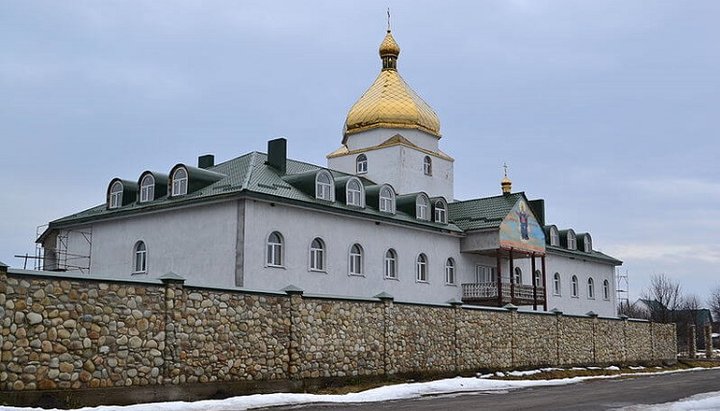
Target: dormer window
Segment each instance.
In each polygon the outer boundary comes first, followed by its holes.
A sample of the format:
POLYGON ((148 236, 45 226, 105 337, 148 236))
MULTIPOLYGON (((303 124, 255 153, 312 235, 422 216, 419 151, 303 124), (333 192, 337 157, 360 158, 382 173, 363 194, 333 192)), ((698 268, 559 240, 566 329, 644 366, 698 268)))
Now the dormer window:
POLYGON ((368 160, 366 155, 365 154, 361 154, 357 156, 356 161, 356 173, 359 174, 363 174, 367 173, 368 169, 368 160))
POLYGON ((554 226, 550 228, 550 245, 553 246, 559 246, 560 244, 560 238, 559 233, 556 227, 555 228, 554 226))
POLYGON ((363 189, 362 185, 359 180, 355 179, 350 179, 346 186, 346 204, 350 206, 360 207, 364 207, 364 200, 363 189))
POLYGON ((394 213, 395 209, 395 198, 393 190, 388 186, 383 186, 379 193, 379 211, 387 213, 394 213))
POLYGON ((425 155, 423 163, 423 168, 424 174, 428 176, 432 176, 432 161, 430 157, 425 155))
POLYGON ((443 224, 447 223, 447 211, 446 206, 444 202, 440 200, 435 202, 434 211, 434 222, 443 224))
POLYGON ((179 196, 187 194, 188 184, 188 174, 186 168, 180 167, 173 173, 172 178, 172 196, 179 196))
POLYGON ((323 170, 318 172, 316 176, 316 198, 322 200, 331 201, 335 201, 332 197, 332 185, 333 179, 329 172, 323 170))
POLYGON ((112 209, 121 207, 123 199, 123 190, 124 192, 123 184, 119 181, 115 181, 112 185, 110 189, 109 196, 109 208, 112 209))
POLYGON ((425 195, 421 194, 417 196, 416 203, 416 218, 420 220, 429 220, 429 200, 425 195))
POLYGON ((577 242, 575 233, 571 230, 568 230, 567 235, 567 248, 570 250, 576 250, 577 248, 577 242))
POLYGON ((155 182, 154 178, 151 174, 147 174, 142 178, 140 188, 140 202, 148 202, 154 200, 155 182))
POLYGON ((583 243, 584 251, 589 253, 590 252, 592 251, 592 240, 590 235, 589 234, 585 234, 583 243))

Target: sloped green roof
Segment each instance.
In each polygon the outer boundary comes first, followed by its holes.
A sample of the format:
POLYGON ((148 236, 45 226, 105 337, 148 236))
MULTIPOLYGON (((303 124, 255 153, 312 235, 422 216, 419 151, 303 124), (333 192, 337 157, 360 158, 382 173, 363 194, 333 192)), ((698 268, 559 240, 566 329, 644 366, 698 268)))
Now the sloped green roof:
POLYGON ((592 259, 597 260, 615 265, 622 265, 622 261, 614 258, 603 253, 595 250, 591 250, 590 252, 586 252, 578 250, 570 250, 564 247, 552 246, 546 243, 546 250, 549 252, 553 252, 556 254, 560 254, 577 257, 577 258, 592 259))
POLYGON ((514 205, 521 199, 527 200, 524 192, 510 193, 512 194, 448 203, 449 215, 449 220, 460 228, 465 231, 492 228, 498 228, 504 219, 511 211, 514 205))
MULTIPOLYGON (((108 209, 104 203, 95 207, 52 221, 49 226, 50 229, 58 227, 171 207, 224 198, 242 193, 249 195, 269 196, 279 201, 302 203, 313 207, 366 216, 434 229, 439 229, 459 233, 463 231, 454 224, 441 224, 428 221, 421 221, 408 214, 399 211, 394 215, 381 212, 370 204, 364 209, 345 205, 344 201, 331 202, 320 200, 285 181, 278 171, 266 164, 267 154, 252 152, 209 168, 206 170, 225 175, 220 180, 180 197, 165 196, 146 203, 135 202, 116 209, 108 209)), ((313 172, 324 168, 307 163, 288 159, 285 177, 313 172)), ((350 175, 329 169, 334 178, 342 177, 350 175)), ((375 184, 367 179, 361 178, 366 187, 375 184)))

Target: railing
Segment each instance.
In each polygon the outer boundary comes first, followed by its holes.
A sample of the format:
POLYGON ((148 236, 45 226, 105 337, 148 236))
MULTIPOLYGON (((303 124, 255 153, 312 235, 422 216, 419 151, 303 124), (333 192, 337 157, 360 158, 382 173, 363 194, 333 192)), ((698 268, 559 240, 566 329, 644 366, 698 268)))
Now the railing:
MULTIPOLYGON (((502 303, 507 303, 513 301, 519 304, 533 304, 533 301, 538 302, 544 301, 545 295, 545 290, 541 287, 536 287, 535 292, 536 298, 534 298, 534 293, 533 286, 529 285, 515 284, 513 288, 510 283, 502 283, 501 292, 502 303)), ((494 303, 500 301, 498 297, 498 288, 496 282, 488 282, 486 283, 470 283, 462 284, 463 296, 463 301, 482 301, 494 303)))

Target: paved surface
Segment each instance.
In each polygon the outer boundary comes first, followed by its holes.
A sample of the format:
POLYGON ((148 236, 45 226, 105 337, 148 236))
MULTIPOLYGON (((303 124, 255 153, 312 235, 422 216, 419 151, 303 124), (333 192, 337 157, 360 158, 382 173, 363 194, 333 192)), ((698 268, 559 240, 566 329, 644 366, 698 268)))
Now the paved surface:
POLYGON ((500 393, 483 393, 434 396, 413 400, 402 400, 379 403, 351 404, 315 404, 306 406, 284 407, 276 407, 271 410, 300 410, 304 411, 317 410, 350 410, 355 411, 378 410, 411 410, 415 411, 430 410, 559 410, 607 410, 637 404, 654 404, 674 401, 704 392, 720 391, 720 370, 698 371, 626 378, 592 380, 570 385, 529 388, 500 393))

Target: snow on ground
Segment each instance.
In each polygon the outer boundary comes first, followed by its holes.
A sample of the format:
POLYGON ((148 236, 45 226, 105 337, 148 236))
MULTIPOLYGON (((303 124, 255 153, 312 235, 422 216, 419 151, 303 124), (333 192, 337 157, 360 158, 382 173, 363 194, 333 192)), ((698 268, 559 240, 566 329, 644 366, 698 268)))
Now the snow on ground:
POLYGON ((714 411, 720 409, 720 391, 712 392, 699 394, 679 400, 680 401, 659 404, 647 405, 635 405, 618 409, 624 411, 714 411))
MULTIPOLYGON (((626 375, 637 375, 637 373, 621 374, 612 375, 576 377, 563 379, 541 380, 500 380, 470 377, 459 377, 419 383, 409 383, 390 385, 359 392, 340 395, 301 394, 289 393, 260 394, 234 397, 222 400, 208 400, 192 402, 172 402, 141 404, 126 406, 109 406, 87 407, 78 410, 87 411, 200 411, 245 410, 254 408, 315 403, 359 403, 418 398, 422 396, 475 392, 503 393, 512 390, 530 387, 566 385, 592 379, 615 378, 626 375)), ((669 408, 673 410, 720 409, 720 391, 709 398, 690 397, 676 404, 683 404, 686 400, 691 408, 669 408), (715 405, 709 408, 692 408, 706 403, 715 405)), ((690 369, 642 373, 647 375, 704 370, 707 368, 694 368, 690 369)), ((20 411, 43 410, 39 408, 4 407, 0 406, 0 411, 20 411)), ((507 374, 530 375, 540 373, 542 370, 507 372, 507 374)), ((637 408, 637 410, 664 410, 668 408, 637 408)), ((608 367, 605 369, 617 369, 617 367, 608 367)), ((549 370, 562 370, 553 368, 549 370)))

